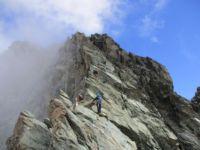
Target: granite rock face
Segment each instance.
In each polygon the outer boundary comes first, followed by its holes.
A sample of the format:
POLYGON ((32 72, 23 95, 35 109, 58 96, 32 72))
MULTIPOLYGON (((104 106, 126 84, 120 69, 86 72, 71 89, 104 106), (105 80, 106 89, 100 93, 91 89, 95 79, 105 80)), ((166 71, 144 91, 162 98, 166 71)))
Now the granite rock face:
POLYGON ((200 150, 200 115, 194 108, 192 103, 175 93, 173 89, 173 83, 171 78, 165 67, 150 58, 139 57, 133 54, 127 53, 111 38, 107 35, 94 34, 89 37, 77 32, 60 50, 60 58, 55 67, 55 73, 53 81, 55 90, 55 98, 49 102, 48 117, 43 122, 38 120, 29 112, 22 112, 19 117, 12 135, 7 141, 7 149, 10 150, 105 150, 200 150), (102 113, 97 115, 97 110, 93 100, 97 92, 103 93, 103 98, 102 113), (85 97, 74 110, 73 107, 74 99, 80 93, 85 97))

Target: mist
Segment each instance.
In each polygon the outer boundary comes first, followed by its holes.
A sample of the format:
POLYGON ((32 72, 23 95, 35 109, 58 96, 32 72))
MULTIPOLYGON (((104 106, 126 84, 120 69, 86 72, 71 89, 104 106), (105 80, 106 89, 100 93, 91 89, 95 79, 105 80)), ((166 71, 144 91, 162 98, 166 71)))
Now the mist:
POLYGON ((53 70, 58 59, 58 52, 61 44, 59 45, 49 46, 48 48, 44 48, 37 45, 32 44, 29 42, 14 42, 4 53, 0 54, 0 107, 1 105, 0 114, 0 149, 4 149, 6 140, 11 134, 20 112, 26 110, 32 112, 37 118, 43 118, 47 115, 43 113, 48 111, 45 110, 48 103, 48 99, 49 101, 51 97, 53 70))

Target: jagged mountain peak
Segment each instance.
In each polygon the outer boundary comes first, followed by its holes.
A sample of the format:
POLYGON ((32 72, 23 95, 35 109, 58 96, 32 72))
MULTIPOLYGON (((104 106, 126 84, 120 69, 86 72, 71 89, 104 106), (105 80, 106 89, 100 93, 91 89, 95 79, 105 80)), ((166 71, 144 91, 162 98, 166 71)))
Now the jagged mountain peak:
POLYGON ((50 150, 117 150, 152 150, 156 149, 173 150, 199 150, 200 144, 200 117, 198 113, 194 111, 191 103, 174 92, 172 79, 164 66, 153 60, 128 53, 121 48, 112 38, 105 34, 95 34, 88 37, 81 33, 75 33, 60 50, 59 60, 55 66, 53 82, 55 93, 55 98, 49 101, 48 112, 48 116, 43 122, 38 120, 31 114, 27 112, 21 113, 14 130, 13 134, 7 141, 7 148, 10 150, 32 149, 43 150, 47 149, 50 150), (93 101, 97 93, 101 93, 103 99, 101 113, 97 113, 96 103, 93 101), (80 93, 83 97, 78 106, 74 109, 75 100, 80 93))

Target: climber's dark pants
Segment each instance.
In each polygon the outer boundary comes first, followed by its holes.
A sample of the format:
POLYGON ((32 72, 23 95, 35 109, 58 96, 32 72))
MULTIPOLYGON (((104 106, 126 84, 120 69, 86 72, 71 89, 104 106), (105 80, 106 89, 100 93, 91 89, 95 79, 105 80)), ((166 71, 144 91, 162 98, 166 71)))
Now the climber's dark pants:
POLYGON ((101 102, 97 102, 97 109, 98 113, 101 113, 101 102))

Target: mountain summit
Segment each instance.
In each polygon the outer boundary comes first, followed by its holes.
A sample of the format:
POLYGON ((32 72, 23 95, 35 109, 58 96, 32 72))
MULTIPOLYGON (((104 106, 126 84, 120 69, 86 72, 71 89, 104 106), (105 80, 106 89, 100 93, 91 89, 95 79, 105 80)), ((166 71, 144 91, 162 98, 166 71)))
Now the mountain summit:
POLYGON ((107 150, 200 150, 200 116, 196 106, 199 101, 195 99, 191 102, 180 96, 174 92, 172 79, 164 66, 148 57, 141 57, 127 52, 120 47, 112 38, 105 34, 95 34, 88 37, 81 33, 76 33, 65 44, 59 51, 59 60, 54 67, 52 83, 52 87, 54 98, 49 100, 48 113, 48 117, 41 121, 37 120, 30 112, 22 112, 19 117, 12 135, 7 141, 7 149, 12 150, 107 150), (101 113, 97 113, 96 105, 93 100, 99 92, 102 97, 102 106, 101 113), (73 106, 76 98, 80 93, 83 97, 78 106, 74 110, 73 106))

